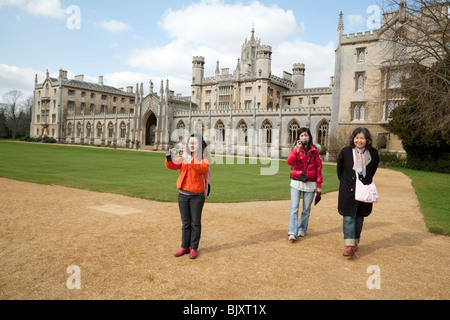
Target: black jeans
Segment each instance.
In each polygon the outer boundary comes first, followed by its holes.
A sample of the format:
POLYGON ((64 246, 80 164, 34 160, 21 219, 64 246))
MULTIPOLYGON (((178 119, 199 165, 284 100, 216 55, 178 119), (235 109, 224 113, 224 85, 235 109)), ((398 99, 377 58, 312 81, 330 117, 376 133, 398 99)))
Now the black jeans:
POLYGON ((201 220, 202 210, 205 202, 205 198, 203 193, 196 195, 186 195, 179 193, 178 200, 182 223, 182 242, 181 247, 184 248, 198 249, 201 233, 201 220))

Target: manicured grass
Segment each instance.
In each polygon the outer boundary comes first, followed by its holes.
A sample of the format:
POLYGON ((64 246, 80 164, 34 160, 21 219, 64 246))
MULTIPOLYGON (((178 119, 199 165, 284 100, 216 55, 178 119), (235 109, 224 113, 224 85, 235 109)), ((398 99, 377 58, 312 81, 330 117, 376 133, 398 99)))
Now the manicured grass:
MULTIPOLYGON (((171 171, 164 166, 164 153, 142 152, 136 152, 118 149, 109 149, 13 142, 0 139, 0 176, 13 179, 38 183, 60 185, 103 192, 115 193, 135 197, 165 202, 177 202, 176 181, 180 171, 171 171)), ((290 168, 284 160, 268 164, 258 160, 257 164, 249 163, 249 159, 224 159, 222 164, 214 163, 211 168, 211 195, 207 202, 223 203, 257 201, 288 200, 290 196, 290 168), (261 169, 274 169, 275 175, 261 175, 261 169)), ((338 182, 335 166, 324 165, 323 173, 325 183, 322 188, 324 193, 338 190, 338 182)))
POLYGON ((403 168, 391 168, 403 172, 412 179, 412 183, 420 203, 421 210, 425 218, 426 224, 430 232, 448 235, 450 234, 450 199, 449 195, 450 191, 450 174, 427 172, 403 168))
MULTIPOLYGON (((166 202, 177 202, 176 182, 179 172, 167 169, 164 164, 164 153, 159 153, 82 147, 13 142, 6 140, 0 140, 0 176, 13 179, 51 185, 59 185, 102 192, 122 194, 128 196, 166 202)), ((290 200, 289 178, 290 168, 284 160, 271 163, 233 158, 212 164, 211 188, 212 192, 208 202, 224 203, 258 201, 290 200), (261 169, 277 172, 273 175, 261 175, 261 169)), ((423 212, 427 226, 431 232, 450 235, 450 182, 449 175, 401 168, 391 168, 403 172, 411 178, 423 212)), ((323 193, 338 191, 339 182, 337 178, 335 166, 325 164, 323 168, 324 183, 323 193)))

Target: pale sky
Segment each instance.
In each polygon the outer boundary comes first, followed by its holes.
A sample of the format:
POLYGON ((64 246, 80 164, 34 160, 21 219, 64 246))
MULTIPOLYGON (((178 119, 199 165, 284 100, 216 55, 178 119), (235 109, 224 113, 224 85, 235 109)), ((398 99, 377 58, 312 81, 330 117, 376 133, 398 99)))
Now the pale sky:
POLYGON ((193 56, 205 56, 205 77, 214 76, 216 61, 220 61, 220 68, 228 68, 234 72, 245 39, 250 37, 253 24, 255 29, 255 36, 261 40, 261 44, 272 46, 272 73, 281 78, 283 71, 292 72, 293 63, 306 63, 306 77, 305 84, 307 88, 328 86, 334 71, 334 54, 337 44, 337 29, 340 10, 344 13, 345 34, 369 30, 373 25, 374 18, 379 16, 382 4, 376 0, 273 1, 269 0, 250 1, 204 0, 193 1, 183 0, 156 1, 134 0, 127 1, 107 0, 0 0, 0 36, 3 45, 0 51, 0 101, 4 94, 14 89, 22 91, 25 97, 33 94, 35 73, 40 83, 44 80, 47 68, 52 77, 58 78, 58 69, 68 70, 70 79, 79 74, 85 74, 85 81, 97 83, 100 75, 104 76, 104 84, 118 87, 134 86, 138 83, 144 82, 144 94, 148 94, 150 78, 158 91, 161 80, 169 80, 170 89, 185 96, 190 94, 193 56))

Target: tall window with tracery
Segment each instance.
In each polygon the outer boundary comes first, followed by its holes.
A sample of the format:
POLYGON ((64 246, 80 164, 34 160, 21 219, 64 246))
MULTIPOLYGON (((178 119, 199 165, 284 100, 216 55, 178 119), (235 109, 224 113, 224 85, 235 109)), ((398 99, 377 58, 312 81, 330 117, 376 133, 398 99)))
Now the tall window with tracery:
POLYGON ((224 142, 225 140, 225 126, 222 121, 219 121, 216 126, 216 141, 219 142, 224 142))
POLYGON ((114 125, 110 122, 108 125, 108 136, 109 138, 113 138, 114 130, 114 125))
POLYGON ((263 131, 263 142, 269 144, 273 143, 272 142, 272 133, 273 127, 271 123, 267 120, 263 123, 262 127, 263 131))
POLYGON ((300 125, 295 121, 289 125, 288 140, 288 144, 293 144, 296 142, 298 135, 298 130, 300 129, 300 125))
POLYGON ((353 110, 353 115, 352 120, 355 121, 361 121, 365 120, 365 105, 363 104, 356 104, 352 106, 353 110))
POLYGON ((120 138, 122 138, 122 139, 126 137, 126 125, 123 121, 120 126, 120 138))
POLYGON ((317 142, 321 145, 325 145, 325 147, 328 143, 328 137, 329 125, 327 121, 323 121, 319 126, 318 131, 318 136, 317 134, 318 140, 317 142))
POLYGON ((238 125, 238 129, 237 144, 240 145, 244 145, 248 143, 248 135, 247 137, 248 128, 247 123, 246 125, 245 121, 241 121, 238 125))
POLYGON ((178 142, 182 141, 184 137, 185 133, 185 125, 183 121, 180 121, 177 126, 178 136, 178 142))

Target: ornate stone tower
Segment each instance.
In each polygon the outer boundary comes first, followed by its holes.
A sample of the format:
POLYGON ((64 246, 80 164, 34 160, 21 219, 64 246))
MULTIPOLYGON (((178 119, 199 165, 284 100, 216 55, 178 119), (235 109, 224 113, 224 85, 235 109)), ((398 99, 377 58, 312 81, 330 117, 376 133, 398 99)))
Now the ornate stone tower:
POLYGON ((263 45, 258 48, 257 52, 256 71, 255 69, 257 78, 269 79, 271 72, 271 60, 272 50, 270 46, 263 45))
POLYGON ((255 32, 252 28, 252 34, 250 40, 246 40, 242 47, 241 52, 241 58, 240 62, 241 64, 240 69, 242 74, 255 74, 256 70, 257 52, 260 45, 260 40, 254 37, 255 32))
POLYGON ((201 85, 203 80, 204 74, 204 72, 205 58, 200 56, 194 56, 193 59, 193 64, 192 73, 193 77, 192 82, 193 85, 201 85))
POLYGON ((192 92, 191 101, 197 104, 200 104, 201 87, 203 83, 204 73, 205 58, 201 56, 195 56, 194 55, 192 65, 193 63, 192 70, 192 92))
POLYGON ((305 73, 305 64, 301 63, 296 63, 298 64, 294 64, 293 69, 293 82, 295 83, 296 87, 296 89, 304 89, 305 73))

